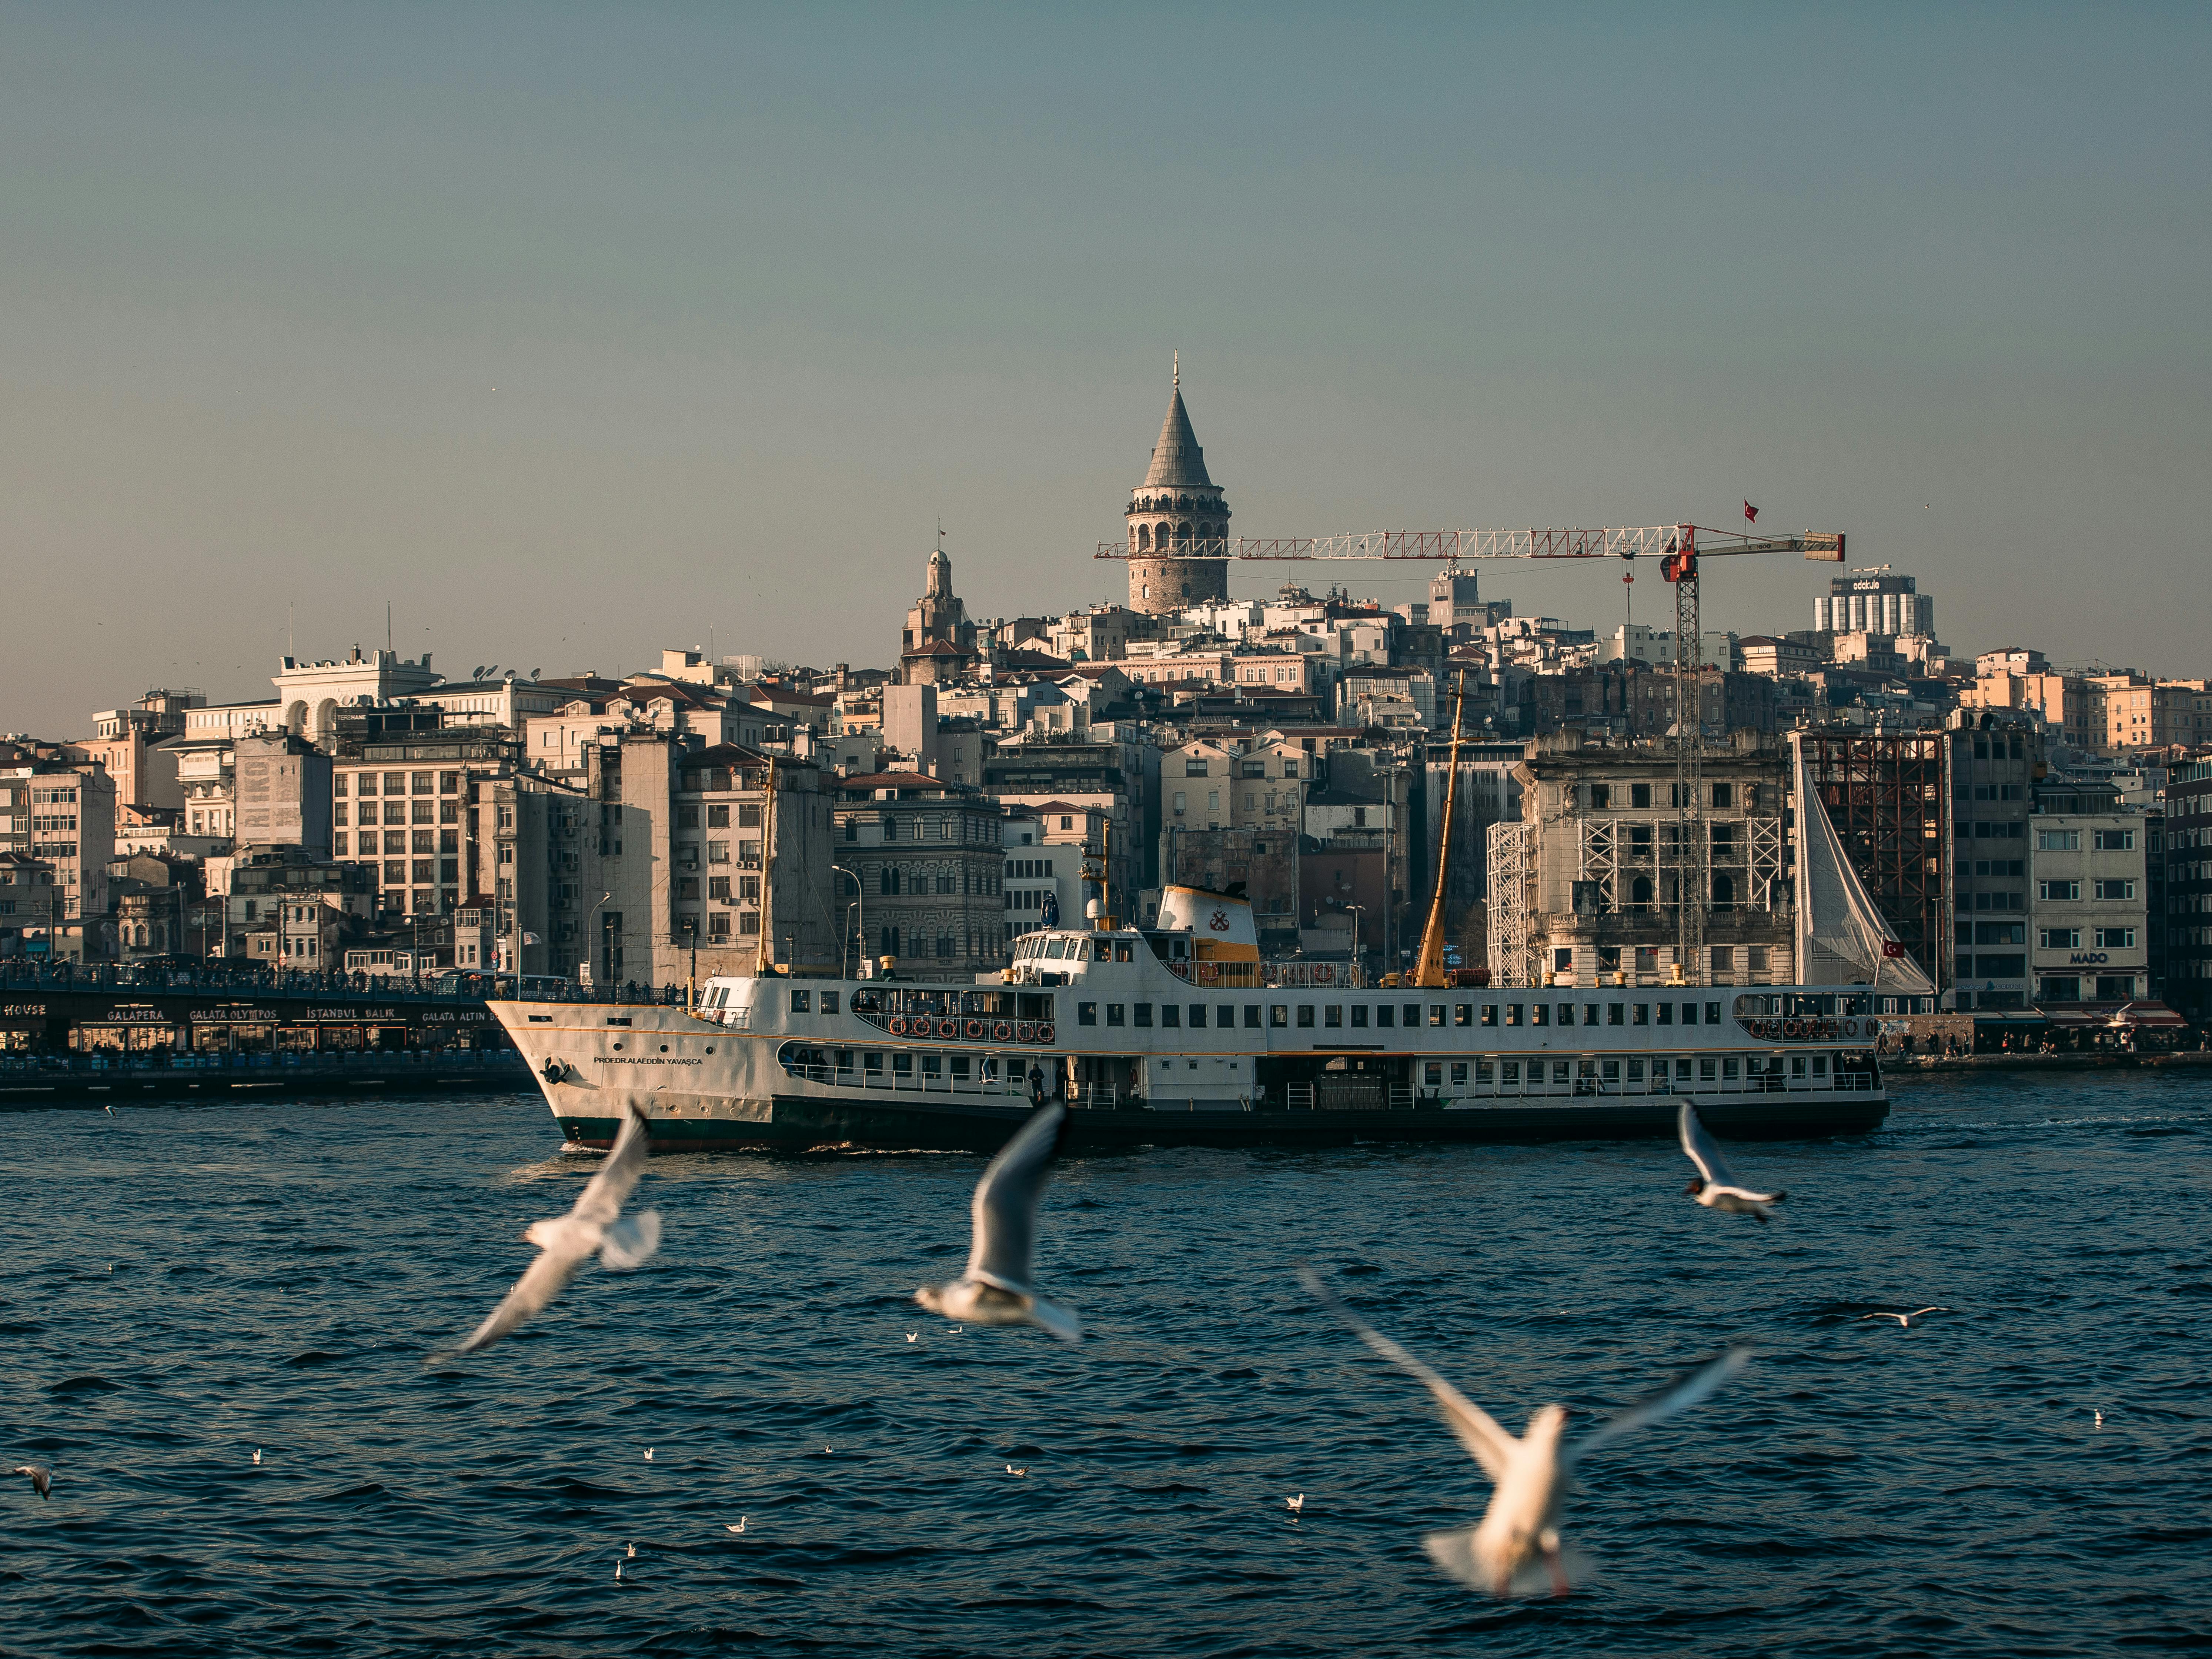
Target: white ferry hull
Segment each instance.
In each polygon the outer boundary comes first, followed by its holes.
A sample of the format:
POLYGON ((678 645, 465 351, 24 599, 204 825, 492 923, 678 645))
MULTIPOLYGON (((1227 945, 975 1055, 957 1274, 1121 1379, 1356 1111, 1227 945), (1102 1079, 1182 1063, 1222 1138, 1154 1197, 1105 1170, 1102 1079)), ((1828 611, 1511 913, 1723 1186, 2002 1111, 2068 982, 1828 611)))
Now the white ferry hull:
POLYGON ((1071 1102, 1070 1148, 1096 1153, 1165 1146, 1300 1147, 1395 1142, 1534 1142, 1671 1136, 1684 1097, 1723 1138, 1795 1138, 1865 1133, 1884 1122, 1889 1105, 1871 1048, 1877 1021, 1839 1013, 1866 1001, 1860 990, 1625 988, 1363 991, 1196 987, 1141 963, 1126 984, 1102 974, 1021 996, 1048 1017, 1015 1019, 1012 990, 775 979, 714 982, 700 1012, 638 1005, 495 1002, 491 1008, 528 1060, 565 1139, 576 1146, 606 1146, 632 1107, 649 1118, 655 1152, 995 1151, 1028 1115, 1036 1086, 1071 1102), (1838 1011, 1835 1017, 1756 1018, 1766 1005, 1838 1011), (917 1005, 939 1012, 911 1017, 883 1010, 917 1005))

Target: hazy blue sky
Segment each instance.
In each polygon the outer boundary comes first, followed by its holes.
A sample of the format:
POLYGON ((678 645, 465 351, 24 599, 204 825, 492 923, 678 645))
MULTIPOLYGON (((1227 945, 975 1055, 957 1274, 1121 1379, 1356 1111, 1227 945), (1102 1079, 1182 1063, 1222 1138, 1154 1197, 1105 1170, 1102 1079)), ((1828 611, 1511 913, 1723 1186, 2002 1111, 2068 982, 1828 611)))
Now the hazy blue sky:
MULTIPOLYGON (((440 668, 634 669, 666 643, 886 664, 942 514, 962 594, 982 614, 1045 611, 1127 592, 1121 568, 1086 559, 1142 475, 1178 346, 1195 427, 1246 534, 1449 526, 1734 522, 1747 495, 1774 525, 1848 531, 1855 557, 1919 574, 1956 648, 2016 642, 2174 675, 2212 672, 2205 632, 2212 10, 2152 7, 1054 9, 201 5, 0 6, 0 538, 8 577, 0 727, 64 737, 154 683, 264 696, 293 605, 302 655, 381 641, 389 597, 402 649, 434 648, 440 668)), ((1832 566, 1733 561, 1708 582, 1708 626, 1802 628, 1832 566)), ((1615 571, 1491 566, 1485 592, 1609 629, 1622 611, 1615 571)), ((1414 591, 1408 567, 1305 567, 1395 600, 1414 591)), ((1244 565, 1237 591, 1267 592, 1298 567, 1244 565)), ((1642 580, 1639 617, 1656 621, 1668 590, 1642 580)))

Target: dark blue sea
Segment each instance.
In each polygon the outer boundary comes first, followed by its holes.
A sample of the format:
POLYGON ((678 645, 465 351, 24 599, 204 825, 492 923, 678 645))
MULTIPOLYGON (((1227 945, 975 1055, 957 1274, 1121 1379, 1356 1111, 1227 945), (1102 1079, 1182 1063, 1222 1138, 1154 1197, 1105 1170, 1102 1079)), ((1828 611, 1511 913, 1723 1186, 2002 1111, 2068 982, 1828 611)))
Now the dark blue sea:
POLYGON ((15 1174, 0 1303, 0 1459, 54 1467, 50 1503, 17 1476, 1 1486, 0 1651, 11 1655, 756 1654, 1049 1655, 2093 1654, 2212 1647, 2212 1085, 2143 1075, 1904 1085, 1889 1127, 1869 1138, 1740 1148, 1740 1173, 1790 1190, 1778 1225, 1704 1212, 1680 1194, 1688 1168, 1670 1144, 1136 1155, 1066 1164, 1047 1194, 1040 1276, 1091 1333, 1072 1351, 1034 1330, 955 1332, 911 1303, 915 1285, 959 1272, 977 1160, 956 1156, 659 1158, 637 1194, 666 1218, 662 1255, 627 1276, 592 1267, 520 1337, 465 1363, 425 1366, 493 1306, 532 1254, 519 1229, 566 1208, 597 1159, 567 1158, 536 1097, 30 1114, 5 1119, 15 1174), (1419 1539, 1478 1516, 1489 1489, 1416 1385, 1386 1368, 1307 1300, 1291 1274, 1300 1260, 1333 1267, 1348 1298, 1512 1427, 1553 1400, 1586 1425, 1732 1341, 1759 1358, 1713 1400, 1589 1460, 1564 1528, 1599 1572, 1569 1598, 1499 1604, 1438 1575, 1419 1539), (1932 1302, 1956 1310, 1907 1332, 1859 1315, 1932 1302))

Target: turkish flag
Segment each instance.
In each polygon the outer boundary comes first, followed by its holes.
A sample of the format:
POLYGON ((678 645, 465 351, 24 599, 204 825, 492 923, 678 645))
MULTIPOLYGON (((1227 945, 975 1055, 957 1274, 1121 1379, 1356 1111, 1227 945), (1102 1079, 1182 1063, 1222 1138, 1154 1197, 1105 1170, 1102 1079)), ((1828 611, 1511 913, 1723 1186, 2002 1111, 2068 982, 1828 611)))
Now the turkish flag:
POLYGON ((1901 943, 1892 940, 1884 940, 1882 946, 1882 955, 1887 959, 1903 958, 1906 954, 1905 949, 1901 943))
POLYGON ((1747 521, 1756 523, 1759 510, 1746 500, 1743 504, 1744 514, 1747 521))

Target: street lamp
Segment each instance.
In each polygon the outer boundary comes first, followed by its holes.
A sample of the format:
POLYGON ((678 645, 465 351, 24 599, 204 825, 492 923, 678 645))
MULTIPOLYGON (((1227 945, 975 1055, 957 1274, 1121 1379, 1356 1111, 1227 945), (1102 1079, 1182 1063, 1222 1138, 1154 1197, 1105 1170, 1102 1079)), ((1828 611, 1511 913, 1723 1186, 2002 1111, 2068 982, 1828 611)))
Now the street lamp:
POLYGON ((1361 933, 1361 923, 1365 907, 1356 904, 1346 904, 1342 908, 1353 915, 1354 923, 1352 939, 1352 952, 1353 963, 1357 966, 1362 960, 1361 933))
MULTIPOLYGON (((857 873, 847 867, 832 864, 833 871, 846 876, 854 882, 856 896, 855 902, 859 909, 858 924, 854 938, 854 947, 857 953, 864 957, 866 953, 865 909, 865 889, 857 873)), ((841 975, 843 968, 843 953, 841 948, 841 975)))

